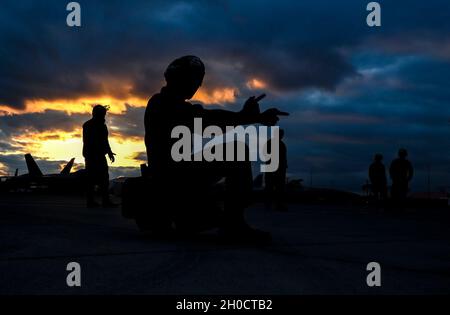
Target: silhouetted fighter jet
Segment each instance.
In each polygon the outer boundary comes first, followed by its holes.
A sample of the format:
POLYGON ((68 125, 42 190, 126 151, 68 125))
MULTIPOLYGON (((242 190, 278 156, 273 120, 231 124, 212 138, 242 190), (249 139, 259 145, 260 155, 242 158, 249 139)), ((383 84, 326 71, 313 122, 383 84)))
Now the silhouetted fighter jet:
POLYGON ((26 154, 25 159, 28 171, 28 174, 18 175, 18 171, 17 169, 14 177, 4 177, 1 183, 0 190, 22 190, 45 189, 57 191, 65 191, 70 190, 70 191, 83 189, 83 182, 85 175, 85 171, 84 169, 71 173, 75 160, 73 157, 62 170, 60 173, 54 174, 48 174, 44 175, 31 154, 26 154))

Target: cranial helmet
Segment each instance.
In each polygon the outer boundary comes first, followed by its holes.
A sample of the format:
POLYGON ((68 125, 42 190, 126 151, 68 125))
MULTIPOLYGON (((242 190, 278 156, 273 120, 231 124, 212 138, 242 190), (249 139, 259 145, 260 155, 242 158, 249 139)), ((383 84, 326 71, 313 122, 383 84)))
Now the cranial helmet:
POLYGON ((165 78, 168 83, 192 79, 197 79, 202 80, 205 74, 205 67, 203 63, 199 57, 187 55, 177 59, 170 63, 166 70, 164 74, 165 78))
POLYGON ((105 116, 107 111, 109 110, 109 106, 105 106, 98 104, 93 107, 92 114, 95 117, 101 117, 105 116))
POLYGON ((400 157, 406 157, 408 154, 407 150, 403 148, 401 149, 399 149, 398 154, 400 157))

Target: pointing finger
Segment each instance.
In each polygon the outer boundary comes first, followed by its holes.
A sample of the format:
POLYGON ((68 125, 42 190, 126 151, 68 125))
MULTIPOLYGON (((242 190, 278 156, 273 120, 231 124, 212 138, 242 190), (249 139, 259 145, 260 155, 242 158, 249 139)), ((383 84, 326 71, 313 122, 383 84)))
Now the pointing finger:
POLYGON ((254 100, 257 102, 258 102, 265 98, 266 96, 266 94, 263 94, 259 96, 254 100))

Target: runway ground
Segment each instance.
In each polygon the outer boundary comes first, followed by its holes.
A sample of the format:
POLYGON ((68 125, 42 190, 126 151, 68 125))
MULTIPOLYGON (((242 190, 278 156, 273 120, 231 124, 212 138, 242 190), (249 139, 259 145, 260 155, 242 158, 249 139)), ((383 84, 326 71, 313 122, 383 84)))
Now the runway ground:
POLYGON ((290 205, 287 213, 268 212, 261 204, 251 207, 247 214, 248 220, 253 225, 272 232, 274 239, 273 244, 263 248, 218 244, 213 232, 189 240, 165 241, 146 238, 139 233, 133 221, 122 219, 119 209, 86 209, 82 198, 74 196, 61 197, 27 194, 0 195, 0 294, 264 294, 450 294, 450 210, 413 210, 401 215, 388 214, 358 207, 307 205, 290 205), (66 285, 66 267, 69 262, 78 262, 81 266, 81 287, 71 288, 66 285), (381 287, 368 287, 366 283, 368 262, 378 262, 381 267, 381 287))

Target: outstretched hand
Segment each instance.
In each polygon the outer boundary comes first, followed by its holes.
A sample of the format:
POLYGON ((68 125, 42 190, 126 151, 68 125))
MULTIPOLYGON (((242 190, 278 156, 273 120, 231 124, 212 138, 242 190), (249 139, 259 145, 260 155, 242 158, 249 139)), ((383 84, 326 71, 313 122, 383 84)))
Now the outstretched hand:
POLYGON ((279 116, 288 116, 289 113, 281 111, 275 108, 269 109, 261 113, 259 103, 264 97, 265 99, 266 94, 263 94, 257 97, 253 96, 248 99, 245 103, 241 112, 247 117, 251 117, 256 118, 258 122, 264 125, 269 126, 274 126, 279 120, 279 116))
POLYGON ((267 110, 260 114, 260 123, 267 126, 274 126, 279 121, 279 117, 277 116, 289 116, 289 113, 285 112, 283 112, 275 108, 271 108, 267 110))
POLYGON ((114 157, 116 154, 112 152, 111 152, 107 154, 109 155, 108 156, 112 164, 113 163, 115 162, 115 157, 114 157))
POLYGON ((267 95, 263 94, 257 97, 253 96, 248 99, 245 103, 241 112, 246 116, 249 117, 257 117, 260 115, 260 111, 259 102, 260 101, 267 95))

